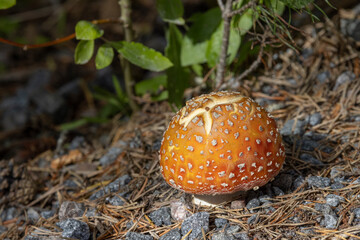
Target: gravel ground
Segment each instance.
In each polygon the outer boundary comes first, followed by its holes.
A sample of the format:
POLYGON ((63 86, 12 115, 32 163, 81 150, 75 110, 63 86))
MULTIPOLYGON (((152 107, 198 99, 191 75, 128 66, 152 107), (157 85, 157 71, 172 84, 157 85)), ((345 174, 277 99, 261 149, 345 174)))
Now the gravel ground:
MULTIPOLYGON (((165 183, 160 175, 157 153, 163 132, 172 115, 167 105, 159 103, 156 110, 144 107, 143 112, 128 121, 112 123, 110 127, 100 130, 96 138, 76 136, 63 142, 61 138, 57 139, 57 145, 61 146, 59 151, 45 151, 24 165, 18 165, 13 161, 2 167, 0 178, 4 193, 0 213, 0 238, 33 240, 42 239, 124 239, 142 240, 159 239, 163 240, 200 239, 224 240, 235 239, 360 239, 360 168, 359 147, 360 99, 359 58, 345 59, 352 51, 358 53, 357 49, 341 49, 343 39, 330 23, 305 27, 304 31, 311 34, 309 38, 296 40, 303 51, 297 55, 292 49, 283 49, 267 63, 267 70, 255 80, 244 80, 244 88, 236 90, 252 89, 251 96, 270 111, 277 121, 285 144, 287 157, 283 170, 274 180, 256 191, 248 191, 243 197, 214 208, 194 206, 191 202, 191 196, 173 189, 165 183)), ((31 98, 40 113, 46 111, 58 115, 62 107, 61 92, 46 101, 59 101, 58 105, 50 107, 43 103, 44 99, 36 95, 30 81, 29 86, 22 90, 27 93, 21 106, 13 103, 15 108, 26 107, 31 98)), ((11 127, 15 122, 23 124, 31 115, 15 116, 10 112, 2 120, 2 124, 11 127)), ((355 40, 347 40, 352 47, 355 40)), ((350 29, 344 25, 342 31, 350 29)), ((47 73, 42 71, 44 80, 47 73)), ((354 39, 359 36, 350 34, 354 39)))

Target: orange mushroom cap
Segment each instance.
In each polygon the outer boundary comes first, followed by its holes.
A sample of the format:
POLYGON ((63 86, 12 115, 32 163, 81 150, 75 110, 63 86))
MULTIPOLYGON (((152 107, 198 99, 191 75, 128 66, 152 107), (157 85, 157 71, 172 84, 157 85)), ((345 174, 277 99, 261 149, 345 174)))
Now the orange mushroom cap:
POLYGON ((159 156, 161 172, 167 183, 173 187, 188 193, 212 195, 254 189, 264 185, 279 173, 285 158, 284 146, 275 121, 266 110, 258 105, 255 101, 236 92, 217 92, 199 96, 187 101, 186 105, 174 116, 164 134, 159 156))

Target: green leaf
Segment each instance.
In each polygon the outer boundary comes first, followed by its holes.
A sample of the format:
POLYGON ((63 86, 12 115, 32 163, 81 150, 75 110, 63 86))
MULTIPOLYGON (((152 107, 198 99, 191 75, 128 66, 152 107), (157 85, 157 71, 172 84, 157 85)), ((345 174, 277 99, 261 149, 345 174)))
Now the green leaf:
POLYGON ((279 0, 268 0, 267 2, 266 0, 266 5, 276 13, 276 14, 281 15, 282 15, 285 9, 285 4, 279 0))
MULTIPOLYGON (((206 56, 208 64, 212 67, 216 65, 218 63, 219 57, 221 50, 223 33, 224 27, 223 22, 222 22, 216 31, 215 31, 210 40, 206 51, 206 56)), ((235 58, 241 43, 241 38, 239 32, 232 27, 230 29, 230 33, 228 49, 227 54, 228 55, 227 60, 227 64, 230 64, 234 59, 235 58)))
POLYGON ((125 94, 120 85, 120 81, 118 79, 114 74, 112 77, 112 81, 114 86, 117 97, 119 100, 124 102, 124 103, 128 102, 127 96, 125 94))
POLYGON ((170 0, 172 1, 166 0, 157 0, 156 2, 156 6, 160 16, 163 20, 168 22, 177 24, 182 25, 185 23, 184 19, 182 18, 184 11, 183 5, 181 1, 182 0, 170 0))
POLYGON ((63 130, 72 130, 80 127, 86 124, 91 123, 103 123, 108 121, 108 119, 100 117, 85 117, 71 122, 65 123, 60 125, 60 129, 63 130))
POLYGON ((234 23, 237 27, 240 32, 241 35, 247 34, 245 33, 249 30, 250 30, 253 25, 254 21, 253 22, 254 13, 253 9, 248 9, 237 19, 235 19, 234 23))
POLYGON ((86 64, 91 58, 93 54, 94 50, 94 40, 80 40, 76 47, 75 52, 75 63, 78 64, 86 64))
POLYGON ((291 8, 297 9, 301 9, 307 7, 309 4, 314 2, 314 0, 280 0, 284 3, 291 8))
POLYGON ((208 45, 208 41, 205 41, 200 43, 194 44, 192 40, 187 36, 185 36, 182 42, 181 51, 181 65, 184 66, 189 66, 195 64, 200 64, 206 62, 206 50, 208 45))
POLYGON ((174 24, 170 24, 169 28, 166 35, 168 44, 165 50, 166 55, 174 64, 174 66, 170 68, 166 71, 167 77, 168 99, 169 102, 174 104, 179 107, 182 105, 183 94, 186 88, 189 87, 189 79, 190 75, 181 65, 181 53, 182 43, 185 39, 182 39, 182 35, 179 30, 174 24))
POLYGON ((160 88, 162 87, 166 87, 167 85, 167 76, 165 75, 161 75, 148 79, 144 80, 140 82, 135 85, 135 93, 138 95, 143 95, 147 93, 153 94, 157 94, 160 88))
POLYGON ((98 26, 87 21, 79 21, 76 25, 75 29, 76 39, 81 40, 93 40, 98 38, 102 36, 104 32, 103 30, 98 28, 98 26))
POLYGON ((202 42, 208 40, 219 25, 222 19, 221 16, 221 12, 219 8, 213 8, 202 14, 196 14, 198 15, 192 17, 191 19, 194 23, 193 24, 190 28, 188 32, 188 36, 192 39, 194 43, 197 43, 202 42))
POLYGON ((97 54, 95 60, 96 68, 98 69, 102 69, 110 65, 113 60, 114 54, 113 48, 110 46, 106 44, 100 46, 97 52, 97 54))
POLYGON ((0 3, 0 9, 7 9, 15 5, 16 4, 16 0, 1 0, 0 3))
POLYGON ((153 49, 147 47, 140 43, 122 41, 111 45, 116 48, 119 53, 125 58, 132 63, 142 68, 153 71, 157 72, 162 71, 174 65, 172 63, 168 58, 164 57, 161 53, 156 51, 153 49))

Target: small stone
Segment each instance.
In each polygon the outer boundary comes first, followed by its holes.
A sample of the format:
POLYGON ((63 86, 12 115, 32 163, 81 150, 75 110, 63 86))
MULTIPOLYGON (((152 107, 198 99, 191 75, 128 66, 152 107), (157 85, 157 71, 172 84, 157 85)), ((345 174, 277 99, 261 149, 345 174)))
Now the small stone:
POLYGON ((56 224, 63 230, 62 235, 62 237, 66 238, 70 238, 82 240, 89 240, 90 236, 90 230, 87 224, 86 223, 75 219, 69 218, 68 220, 62 221, 56 224))
POLYGON ((330 178, 333 179, 336 177, 340 177, 343 176, 344 172, 342 170, 339 166, 335 166, 331 168, 330 174, 330 178))
POLYGON ((305 60, 312 56, 314 51, 312 48, 306 48, 302 51, 301 55, 305 60))
POLYGON ((241 200, 234 200, 236 201, 232 201, 230 207, 232 209, 241 209, 246 207, 245 201, 241 200))
POLYGON ((236 225, 232 225, 226 228, 226 233, 229 234, 233 234, 239 231, 240 230, 240 226, 236 225))
POLYGON ((264 204, 268 204, 273 202, 270 200, 272 198, 268 195, 263 195, 258 198, 261 203, 264 204))
POLYGON ((85 216, 89 218, 92 217, 99 216, 99 214, 96 209, 95 207, 92 207, 88 209, 87 210, 85 214, 85 216))
POLYGON ((296 124, 294 127, 295 121, 294 119, 289 119, 291 120, 286 121, 284 125, 281 129, 280 131, 281 135, 286 136, 298 135, 301 136, 303 135, 305 131, 305 127, 306 123, 304 120, 298 120, 297 119, 296 124))
POLYGON ((316 141, 315 141, 308 139, 303 139, 302 141, 298 142, 297 143, 297 148, 300 144, 301 150, 308 151, 313 151, 321 145, 316 141))
POLYGON ((214 233, 211 238, 211 240, 235 240, 235 238, 231 235, 228 234, 224 232, 216 232, 218 233, 214 233))
POLYGON ((157 139, 159 140, 154 141, 153 146, 152 144, 151 149, 153 152, 157 152, 159 151, 161 147, 161 143, 162 139, 157 139))
POLYGON ((0 235, 3 233, 7 231, 7 227, 6 227, 2 225, 0 225, 0 235))
POLYGON ((360 219, 360 208, 355 208, 353 211, 355 218, 360 219))
POLYGON ((186 219, 190 214, 188 210, 190 208, 182 201, 175 201, 170 203, 171 215, 172 218, 176 221, 182 221, 186 219))
POLYGON ((19 214, 17 209, 15 207, 12 207, 8 208, 2 211, 1 216, 2 221, 5 221, 13 219, 19 214))
POLYGON ((115 162, 115 161, 119 155, 123 152, 123 148, 113 147, 111 148, 110 148, 106 154, 100 158, 100 164, 103 166, 108 166, 115 162))
POLYGON ((67 220, 65 219, 72 218, 81 217, 85 211, 85 207, 84 204, 71 201, 66 201, 62 203, 59 210, 59 220, 62 221, 67 220))
POLYGON ((325 71, 323 72, 322 72, 317 75, 317 79, 320 83, 324 83, 326 80, 330 79, 330 75, 331 76, 329 71, 325 71))
POLYGON ((276 196, 281 196, 285 194, 279 187, 273 186, 273 191, 276 196))
POLYGON ((324 163, 311 155, 307 153, 304 153, 300 154, 299 158, 305 162, 309 163, 310 164, 317 166, 321 166, 325 164, 324 163))
POLYGON ((326 203, 323 204, 319 203, 315 203, 315 210, 320 211, 322 214, 335 215, 335 214, 330 205, 326 203))
POLYGON ((331 181, 330 180, 330 179, 326 177, 314 176, 309 176, 311 177, 307 178, 307 181, 310 187, 324 188, 330 186, 331 181))
POLYGON ((345 187, 342 183, 338 182, 334 182, 336 183, 331 184, 330 188, 331 186, 331 189, 341 189, 345 187))
POLYGON ((213 221, 215 222, 215 226, 219 229, 223 229, 228 223, 228 220, 226 219, 221 218, 217 218, 213 221))
POLYGON ((333 89, 334 91, 336 90, 342 85, 346 83, 350 83, 351 81, 355 79, 355 77, 356 77, 354 73, 350 71, 346 71, 342 73, 341 73, 336 80, 336 81, 335 85, 333 89))
POLYGON ((68 147, 69 150, 79 149, 80 148, 84 147, 84 146, 86 142, 84 137, 82 136, 76 136, 70 143, 68 147))
POLYGON ((261 206, 260 205, 260 202, 258 198, 254 198, 252 199, 247 203, 246 207, 247 209, 251 209, 257 207, 261 206))
POLYGON ((239 232, 241 233, 237 233, 233 234, 236 239, 239 240, 250 240, 250 239, 249 235, 245 232, 239 232))
POLYGON ((128 232, 126 235, 126 236, 125 240, 153 240, 153 237, 149 235, 146 235, 134 232, 128 232))
POLYGON ((198 212, 189 217, 184 220, 181 226, 181 232, 183 236, 189 232, 191 229, 191 233, 188 236, 187 240, 192 240, 200 238, 202 235, 202 229, 206 234, 209 230, 209 213, 207 212, 198 212))
POLYGON ((255 222, 257 218, 258 214, 253 214, 255 215, 250 216, 247 221, 247 222, 249 225, 254 224, 256 224, 256 222, 255 222))
POLYGON ((164 225, 166 226, 171 225, 171 211, 169 207, 163 207, 149 214, 150 219, 153 221, 156 226, 160 226, 164 225))
POLYGON ((337 224, 338 219, 337 218, 336 216, 328 214, 325 214, 324 217, 323 221, 321 222, 324 227, 328 229, 335 229, 337 224))
POLYGON ((327 195, 325 199, 326 199, 326 203, 333 207, 337 207, 339 205, 340 201, 344 201, 345 199, 342 197, 335 194, 330 194, 328 195, 327 195))
POLYGON ((322 120, 322 117, 320 113, 318 112, 315 113, 310 115, 309 118, 309 123, 312 127, 313 126, 320 124, 322 120))
POLYGON ((159 238, 159 240, 181 240, 181 235, 179 229, 174 229, 170 231, 159 238))
MULTIPOLYGON (((120 189, 120 188, 124 187, 131 181, 131 177, 130 176, 126 174, 118 178, 106 186, 102 188, 97 192, 91 195, 89 199, 91 200, 95 200, 100 198, 107 194, 112 193, 118 192, 120 189)), ((121 193, 121 194, 125 195, 125 192, 121 193)))
POLYGON ((124 201, 118 196, 117 195, 112 197, 108 199, 107 198, 108 203, 114 206, 122 206, 124 205, 124 201))
POLYGON ((36 223, 40 217, 39 213, 34 209, 32 208, 30 208, 27 210, 27 214, 29 219, 32 223, 36 223))

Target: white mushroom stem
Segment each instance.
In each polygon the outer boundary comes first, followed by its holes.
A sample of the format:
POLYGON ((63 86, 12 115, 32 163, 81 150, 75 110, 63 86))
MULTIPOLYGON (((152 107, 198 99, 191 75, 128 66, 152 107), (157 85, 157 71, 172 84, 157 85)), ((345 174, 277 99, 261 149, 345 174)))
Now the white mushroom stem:
POLYGON ((236 192, 228 194, 208 195, 201 195, 195 194, 194 193, 192 202, 196 205, 202 206, 215 207, 219 205, 220 204, 238 199, 245 196, 246 195, 246 191, 239 191, 237 192, 236 192))

